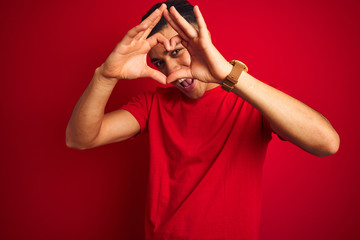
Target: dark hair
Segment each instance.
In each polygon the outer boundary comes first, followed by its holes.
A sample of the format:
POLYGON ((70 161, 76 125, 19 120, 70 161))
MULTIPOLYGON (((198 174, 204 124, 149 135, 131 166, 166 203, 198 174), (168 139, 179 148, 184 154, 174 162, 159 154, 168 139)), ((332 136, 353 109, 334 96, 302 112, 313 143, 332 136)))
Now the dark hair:
MULTIPOLYGON (((189 23, 194 24, 197 26, 197 22, 193 10, 193 5, 192 5, 186 0, 167 0, 166 2, 160 2, 156 4, 143 16, 141 21, 145 20, 148 16, 158 8, 160 7, 162 3, 165 3, 167 6, 168 11, 172 5, 176 8, 176 9, 189 23)), ((148 37, 149 37, 163 29, 168 23, 164 17, 161 18, 161 19, 154 28, 153 28, 148 37)))

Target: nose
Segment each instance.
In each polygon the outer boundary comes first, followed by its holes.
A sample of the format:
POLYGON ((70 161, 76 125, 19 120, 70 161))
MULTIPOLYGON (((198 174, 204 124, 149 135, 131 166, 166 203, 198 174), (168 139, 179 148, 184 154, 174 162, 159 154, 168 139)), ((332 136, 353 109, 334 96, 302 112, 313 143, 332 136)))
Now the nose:
POLYGON ((172 73, 180 69, 181 68, 181 64, 176 60, 178 59, 169 59, 166 63, 166 71, 165 75, 169 76, 172 73))

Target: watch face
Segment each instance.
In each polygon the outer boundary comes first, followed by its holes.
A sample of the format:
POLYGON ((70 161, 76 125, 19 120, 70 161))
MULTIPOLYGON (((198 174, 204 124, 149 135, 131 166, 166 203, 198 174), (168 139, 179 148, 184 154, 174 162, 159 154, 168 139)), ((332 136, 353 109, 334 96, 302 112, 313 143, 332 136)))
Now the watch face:
POLYGON ((232 60, 230 63, 233 65, 235 65, 235 63, 241 64, 246 72, 248 72, 248 67, 242 62, 238 60, 232 60))

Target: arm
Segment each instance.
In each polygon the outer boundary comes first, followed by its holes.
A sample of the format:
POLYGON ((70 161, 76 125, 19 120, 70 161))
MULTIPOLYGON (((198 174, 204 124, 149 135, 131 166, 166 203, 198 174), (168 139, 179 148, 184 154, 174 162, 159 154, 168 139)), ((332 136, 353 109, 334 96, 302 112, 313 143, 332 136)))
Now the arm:
POLYGON ((163 44, 166 49, 170 50, 170 43, 164 36, 159 33, 147 38, 152 29, 159 21, 166 6, 162 5, 159 9, 155 10, 149 17, 128 32, 121 41, 115 48, 101 67, 97 68, 92 80, 76 105, 68 124, 66 131, 66 143, 68 147, 82 149, 91 148, 110 143, 127 139, 140 131, 140 127, 136 119, 128 112, 124 110, 120 110, 105 114, 103 113, 108 100, 115 86, 120 79, 132 79, 149 77, 161 83, 166 84, 166 77, 161 73, 149 67, 146 62, 146 56, 149 50, 154 46, 159 43, 163 44))
MULTIPOLYGON (((273 130, 283 138, 298 146, 306 151, 318 156, 325 156, 333 154, 338 150, 340 141, 338 135, 326 118, 317 112, 301 102, 278 90, 258 80, 247 73, 243 71, 233 91, 235 94, 247 101, 260 111, 269 122, 273 130)), ((170 13, 165 10, 164 15, 169 23, 179 34, 179 35, 170 40, 172 45, 180 41, 188 50, 192 59, 190 69, 186 70, 181 70, 174 72, 168 76, 168 82, 172 82, 182 77, 196 78, 205 82, 221 84, 223 80, 231 71, 232 67, 217 50, 212 43, 204 20, 197 6, 195 6, 194 11, 197 21, 199 29, 197 30, 183 19, 175 8, 171 8, 170 13)))
POLYGON ((272 129, 283 138, 296 145, 304 150, 317 156, 326 156, 336 153, 339 147, 340 140, 337 133, 326 118, 316 111, 303 103, 288 95, 260 81, 243 71, 233 91, 237 95, 247 101, 262 113, 265 118, 269 121, 272 129))
POLYGON ((124 110, 120 110, 105 114, 104 113, 105 107, 113 89, 117 83, 117 79, 108 79, 103 76, 100 68, 96 69, 93 79, 79 100, 74 109, 66 130, 66 143, 68 147, 80 149, 86 149, 118 141, 124 140, 133 136, 140 131, 140 127, 136 119, 128 112, 124 110))

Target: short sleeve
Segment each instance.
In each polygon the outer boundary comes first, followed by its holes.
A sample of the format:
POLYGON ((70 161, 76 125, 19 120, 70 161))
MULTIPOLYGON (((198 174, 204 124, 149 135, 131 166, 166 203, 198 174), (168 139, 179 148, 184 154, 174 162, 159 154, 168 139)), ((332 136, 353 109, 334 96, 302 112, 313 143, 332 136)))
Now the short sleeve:
POLYGON ((140 133, 144 133, 147 132, 147 124, 149 116, 151 105, 153 93, 149 92, 148 92, 137 95, 137 96, 132 98, 128 103, 124 105, 120 108, 129 112, 133 115, 138 122, 140 126, 140 133))

